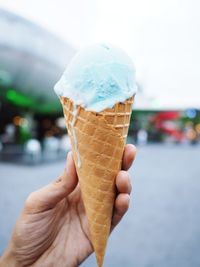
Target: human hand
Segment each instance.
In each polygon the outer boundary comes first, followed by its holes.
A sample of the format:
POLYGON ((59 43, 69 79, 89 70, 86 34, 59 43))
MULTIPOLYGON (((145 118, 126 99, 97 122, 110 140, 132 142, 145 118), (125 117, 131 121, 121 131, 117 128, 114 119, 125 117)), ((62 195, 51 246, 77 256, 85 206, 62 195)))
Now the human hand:
MULTIPOLYGON (((62 176, 56 181, 37 191, 31 193, 26 201, 24 208, 21 215, 16 224, 13 235, 8 247, 0 261, 0 266, 5 267, 9 266, 22 267, 32 266, 35 267, 50 267, 54 266, 67 267, 73 267, 77 266, 89 256, 93 252, 93 248, 89 238, 89 229, 81 194, 74 162, 70 152, 67 159, 67 166, 62 176)), ((124 152, 122 166, 123 170, 119 172, 116 178, 116 184, 117 192, 112 221, 111 230, 118 224, 129 207, 129 203, 131 190, 131 184, 129 175, 127 171, 130 167, 135 157, 136 151, 134 145, 126 145, 124 152)))

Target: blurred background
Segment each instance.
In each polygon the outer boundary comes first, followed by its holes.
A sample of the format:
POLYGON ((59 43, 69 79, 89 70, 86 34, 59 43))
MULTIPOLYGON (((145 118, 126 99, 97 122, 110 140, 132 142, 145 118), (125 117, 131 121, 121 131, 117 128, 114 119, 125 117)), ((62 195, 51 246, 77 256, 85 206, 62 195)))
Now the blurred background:
MULTIPOLYGON (((200 171, 200 78, 199 74, 200 64, 200 21, 199 14, 200 4, 198 0, 118 0, 73 0, 42 1, 36 0, 1 0, 0 5, 0 214, 0 255, 4 251, 19 213, 28 194, 55 179, 64 169, 66 153, 71 149, 60 104, 53 90, 54 85, 61 75, 70 60, 79 49, 92 43, 105 42, 114 44, 125 50, 133 59, 137 73, 138 92, 135 101, 132 115, 128 142, 135 144, 139 147, 136 161, 130 172, 134 179, 134 191, 130 210, 124 220, 112 235, 109 243, 104 266, 123 266, 147 267, 174 266, 191 267, 200 266, 199 248, 200 244, 200 217, 199 213, 200 189, 199 175, 200 171)), ((95 266, 95 261, 93 256, 80 266, 95 266)))

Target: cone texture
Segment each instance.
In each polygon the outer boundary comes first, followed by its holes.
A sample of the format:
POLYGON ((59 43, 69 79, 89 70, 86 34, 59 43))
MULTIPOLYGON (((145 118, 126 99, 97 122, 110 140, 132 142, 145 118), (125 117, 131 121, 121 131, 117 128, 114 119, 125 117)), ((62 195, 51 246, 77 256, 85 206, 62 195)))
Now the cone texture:
POLYGON ((112 215, 115 196, 115 179, 118 172, 121 168, 122 157, 128 131, 133 100, 133 97, 127 100, 123 103, 118 103, 111 109, 107 109, 98 113, 85 110, 83 107, 79 106, 75 107, 70 99, 61 97, 61 101, 71 142, 73 155, 78 175, 84 204, 89 224, 89 228, 91 237, 91 241, 93 245, 99 267, 103 267, 103 261, 108 237, 110 232, 112 215))

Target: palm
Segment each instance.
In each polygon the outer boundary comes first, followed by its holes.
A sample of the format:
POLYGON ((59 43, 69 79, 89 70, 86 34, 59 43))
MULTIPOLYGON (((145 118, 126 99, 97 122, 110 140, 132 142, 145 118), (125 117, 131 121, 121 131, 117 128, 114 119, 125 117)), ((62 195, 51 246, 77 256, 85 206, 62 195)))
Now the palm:
POLYGON ((19 262, 23 263, 24 266, 28 265, 39 266, 70 266, 70 267, 79 265, 92 251, 92 247, 88 237, 89 234, 88 229, 88 225, 83 204, 79 187, 77 186, 73 193, 59 202, 53 209, 48 210, 38 213, 23 213, 23 220, 26 225, 25 229, 21 222, 16 228, 15 233, 23 237, 22 239, 16 239, 15 245, 18 250, 18 256, 19 262), (51 257, 51 263, 49 260, 51 257))

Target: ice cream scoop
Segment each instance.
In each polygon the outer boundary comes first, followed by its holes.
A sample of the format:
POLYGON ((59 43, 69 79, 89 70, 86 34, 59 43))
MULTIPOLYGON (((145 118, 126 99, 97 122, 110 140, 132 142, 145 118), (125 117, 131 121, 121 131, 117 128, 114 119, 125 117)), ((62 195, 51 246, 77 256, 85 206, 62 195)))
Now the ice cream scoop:
POLYGON ((136 93, 137 89, 135 78, 135 70, 132 62, 128 55, 118 48, 112 45, 96 44, 80 51, 73 59, 60 79, 55 86, 56 93, 60 96, 69 98, 73 101, 75 105, 81 105, 87 110, 99 112, 107 108, 112 108, 116 103, 125 101, 136 93))

